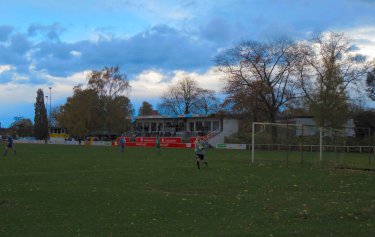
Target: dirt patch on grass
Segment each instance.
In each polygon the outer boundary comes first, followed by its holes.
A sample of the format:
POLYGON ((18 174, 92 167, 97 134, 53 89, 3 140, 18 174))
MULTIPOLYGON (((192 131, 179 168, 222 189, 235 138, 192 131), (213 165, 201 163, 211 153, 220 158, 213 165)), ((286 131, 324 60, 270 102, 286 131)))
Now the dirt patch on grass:
POLYGON ((12 203, 8 200, 0 200, 0 210, 5 210, 9 209, 13 207, 12 203))

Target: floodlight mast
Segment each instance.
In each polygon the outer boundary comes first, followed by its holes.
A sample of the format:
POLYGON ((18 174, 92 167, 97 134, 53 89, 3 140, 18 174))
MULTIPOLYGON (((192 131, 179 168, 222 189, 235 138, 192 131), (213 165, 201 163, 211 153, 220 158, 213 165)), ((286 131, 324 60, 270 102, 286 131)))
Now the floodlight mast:
POLYGON ((50 107, 49 105, 50 109, 49 113, 50 121, 50 125, 52 128, 52 124, 51 109, 51 93, 52 87, 50 86, 49 88, 50 94, 49 98, 50 102, 49 100, 50 107))

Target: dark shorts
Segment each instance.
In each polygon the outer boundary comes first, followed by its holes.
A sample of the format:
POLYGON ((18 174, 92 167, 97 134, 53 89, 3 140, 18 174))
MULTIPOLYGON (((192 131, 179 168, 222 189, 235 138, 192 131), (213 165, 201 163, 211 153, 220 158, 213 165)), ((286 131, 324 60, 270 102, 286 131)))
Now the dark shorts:
POLYGON ((202 160, 206 159, 205 158, 205 155, 201 154, 196 154, 196 158, 202 160))
POLYGON ((13 148, 13 144, 9 144, 8 142, 7 147, 9 148, 13 148))

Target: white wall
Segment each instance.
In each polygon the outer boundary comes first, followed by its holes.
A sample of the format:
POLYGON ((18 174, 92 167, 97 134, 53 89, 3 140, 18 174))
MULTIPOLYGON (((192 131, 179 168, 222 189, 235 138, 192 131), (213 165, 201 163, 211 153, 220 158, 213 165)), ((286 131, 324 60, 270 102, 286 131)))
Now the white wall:
POLYGON ((224 143, 225 137, 226 137, 238 132, 239 130, 239 120, 237 119, 225 119, 224 117, 223 122, 223 131, 215 136, 209 140, 210 145, 214 147, 216 147, 217 144, 224 143))

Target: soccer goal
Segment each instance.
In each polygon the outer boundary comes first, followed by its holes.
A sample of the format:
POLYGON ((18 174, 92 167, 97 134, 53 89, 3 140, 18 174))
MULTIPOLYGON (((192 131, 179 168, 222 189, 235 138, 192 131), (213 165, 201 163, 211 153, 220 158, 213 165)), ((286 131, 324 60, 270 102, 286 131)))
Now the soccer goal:
POLYGON ((335 166, 357 165, 366 166, 371 166, 371 158, 374 152, 371 135, 367 127, 359 131, 360 128, 350 127, 335 128, 293 123, 272 123, 254 122, 252 125, 251 163, 260 162, 270 162, 287 165, 300 165, 303 167, 305 163, 318 166, 326 165, 335 166))
MULTIPOLYGON (((291 123, 274 123, 254 122, 252 125, 252 143, 251 147, 252 153, 251 163, 255 163, 256 158, 261 161, 283 162, 288 166, 291 160, 295 160, 297 155, 303 163, 304 153, 304 140, 305 134, 316 134, 317 130, 315 128, 304 126, 306 125, 291 123), (301 151, 300 155, 296 154, 301 151)), ((312 149, 318 149, 318 143, 312 149)))

